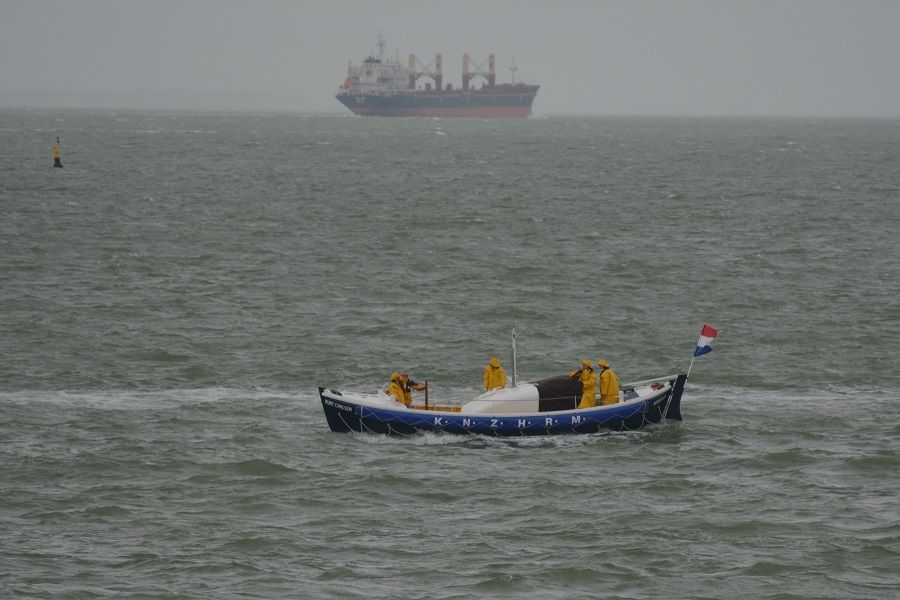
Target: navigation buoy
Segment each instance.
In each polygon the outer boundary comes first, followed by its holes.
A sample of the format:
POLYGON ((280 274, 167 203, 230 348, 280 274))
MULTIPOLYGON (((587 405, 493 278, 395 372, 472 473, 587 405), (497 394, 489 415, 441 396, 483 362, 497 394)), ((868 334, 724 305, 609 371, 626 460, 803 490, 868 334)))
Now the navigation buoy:
POLYGON ((57 137, 56 144, 55 143, 52 150, 54 162, 53 166, 55 167, 62 168, 63 166, 61 162, 61 151, 59 137, 57 137))

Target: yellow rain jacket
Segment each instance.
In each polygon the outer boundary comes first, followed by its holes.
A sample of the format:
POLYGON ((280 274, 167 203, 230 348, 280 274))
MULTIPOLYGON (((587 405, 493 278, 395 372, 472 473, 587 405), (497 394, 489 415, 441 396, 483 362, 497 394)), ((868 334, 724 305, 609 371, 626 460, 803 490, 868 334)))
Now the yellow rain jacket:
POLYGON ((617 375, 609 368, 605 368, 601 370, 600 379, 600 394, 601 396, 600 405, 603 406, 619 403, 619 383, 617 375))
POLYGON ((404 396, 403 402, 408 406, 412 405, 413 399, 412 394, 412 390, 421 391, 428 387, 424 384, 417 383, 409 379, 408 375, 400 374, 400 383, 404 396))
POLYGON ((484 387, 486 391, 498 388, 502 388, 506 386, 506 374, 500 363, 498 358, 494 357, 490 359, 489 364, 485 367, 483 377, 484 387))
POLYGON ((61 149, 59 144, 54 144, 52 148, 52 155, 54 159, 62 158, 61 157, 61 149))
POLYGON ((387 393, 389 395, 395 398, 399 402, 406 404, 407 406, 411 404, 411 398, 407 401, 406 396, 399 372, 395 372, 391 374, 391 379, 387 393))
POLYGON ((595 373, 590 365, 583 363, 583 368, 569 373, 570 377, 581 379, 583 389, 582 396, 577 408, 591 408, 596 406, 596 393, 595 389, 596 381, 595 373))

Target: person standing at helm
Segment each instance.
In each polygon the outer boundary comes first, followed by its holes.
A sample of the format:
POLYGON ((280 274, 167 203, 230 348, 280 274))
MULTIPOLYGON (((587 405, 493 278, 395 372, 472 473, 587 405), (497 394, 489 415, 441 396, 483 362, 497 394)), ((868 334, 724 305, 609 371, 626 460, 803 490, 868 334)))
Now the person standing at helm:
POLYGON ((583 390, 581 399, 577 407, 578 409, 596 407, 596 394, 595 390, 596 380, 595 374, 592 367, 592 361, 585 358, 582 362, 582 368, 569 373, 569 377, 581 380, 583 390))
POLYGON ((603 406, 615 404, 619 402, 619 383, 617 375, 611 369, 608 362, 604 359, 598 359, 598 365, 600 368, 600 405, 603 406))
POLYGON ((489 391, 494 389, 506 387, 507 381, 505 372, 499 360, 496 356, 491 358, 488 364, 484 369, 483 379, 485 391, 489 391))
POLYGON ((412 405, 412 390, 421 391, 426 389, 427 385, 418 383, 410 379, 408 371, 400 373, 401 384, 404 396, 402 402, 408 406, 412 405))
POLYGON ((392 372, 390 378, 390 383, 386 393, 394 398, 398 402, 406 404, 405 399, 405 395, 401 375, 399 372, 392 372))

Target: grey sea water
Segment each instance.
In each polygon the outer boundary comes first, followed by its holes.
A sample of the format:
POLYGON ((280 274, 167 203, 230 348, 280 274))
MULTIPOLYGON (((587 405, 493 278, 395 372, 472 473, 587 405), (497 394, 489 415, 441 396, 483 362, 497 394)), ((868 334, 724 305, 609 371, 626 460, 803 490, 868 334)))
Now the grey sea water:
POLYGON ((2 110, 0 128, 0 597, 17 598, 896 598, 900 593, 900 427, 897 366, 900 335, 900 122, 893 120, 538 118, 523 120, 372 119, 317 115, 2 110), (503 440, 432 435, 397 438, 331 434, 317 402, 316 385, 374 391, 399 367, 429 382, 437 399, 466 398, 477 391, 482 366, 493 353, 509 364, 509 327, 518 327, 520 378, 560 374, 587 358, 608 358, 624 382, 686 370, 703 321, 720 328, 713 353, 696 360, 683 402, 684 422, 635 433, 503 440), (53 169, 50 149, 61 137, 64 169, 53 169))

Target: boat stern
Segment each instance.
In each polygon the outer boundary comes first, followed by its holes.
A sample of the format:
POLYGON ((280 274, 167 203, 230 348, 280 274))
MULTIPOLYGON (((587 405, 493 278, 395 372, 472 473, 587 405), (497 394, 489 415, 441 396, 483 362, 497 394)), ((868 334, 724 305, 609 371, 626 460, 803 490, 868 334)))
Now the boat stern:
POLYGON ((687 378, 687 375, 682 373, 677 376, 674 382, 670 397, 667 403, 664 414, 665 419, 671 420, 682 421, 682 417, 680 408, 682 395, 687 378))

